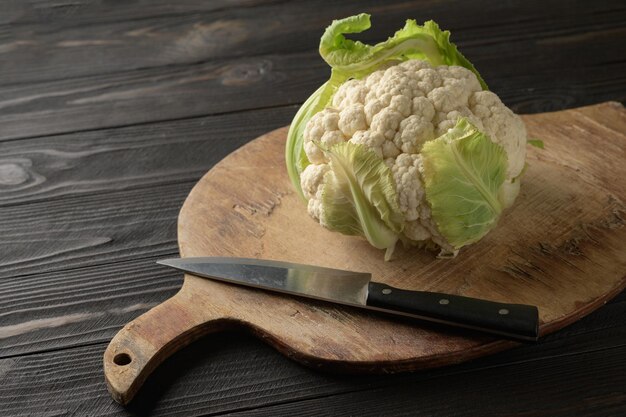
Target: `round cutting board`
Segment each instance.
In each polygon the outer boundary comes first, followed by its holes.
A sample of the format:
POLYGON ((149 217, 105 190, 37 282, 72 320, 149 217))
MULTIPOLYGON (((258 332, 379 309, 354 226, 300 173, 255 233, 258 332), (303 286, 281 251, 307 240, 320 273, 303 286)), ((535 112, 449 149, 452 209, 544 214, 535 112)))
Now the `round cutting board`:
MULTIPOLYGON (((398 247, 391 262, 383 261, 383 252, 372 247, 363 239, 328 232, 307 215, 306 205, 291 187, 284 165, 285 127, 261 136, 225 158, 200 180, 188 197, 179 216, 178 236, 181 256, 224 256, 272 259, 372 273, 373 280, 407 289, 443 292, 510 303, 532 304, 539 307, 542 335, 557 330, 596 309, 626 286, 626 236, 624 200, 626 196, 626 110, 615 102, 596 106, 524 117, 530 136, 542 138, 546 149, 528 147, 528 166, 516 204, 501 217, 498 227, 478 243, 462 249, 455 259, 437 259, 436 252, 398 247)), ((361 310, 250 289, 186 275, 181 292, 124 327, 112 341, 103 358, 108 387, 116 401, 128 403, 150 372, 171 353, 207 333, 234 326, 245 327, 293 359, 311 366, 350 372, 395 372, 421 369, 460 362, 515 346, 514 342, 467 331, 388 317, 361 310)))

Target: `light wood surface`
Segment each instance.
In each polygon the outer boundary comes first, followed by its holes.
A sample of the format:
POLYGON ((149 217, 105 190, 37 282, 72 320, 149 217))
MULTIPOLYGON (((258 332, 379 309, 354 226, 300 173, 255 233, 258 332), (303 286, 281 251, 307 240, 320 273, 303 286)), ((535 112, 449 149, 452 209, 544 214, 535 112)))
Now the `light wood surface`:
MULTIPOLYGON (((328 232, 307 216, 305 206, 292 189, 284 168, 283 155, 286 127, 270 132, 229 155, 204 176, 188 196, 179 216, 178 236, 181 256, 238 256, 281 260, 371 272, 374 280, 409 289, 445 292, 505 302, 532 304, 539 306, 542 335, 556 331, 599 307, 626 286, 626 229, 624 225, 626 190, 626 136, 614 128, 626 118, 626 110, 618 103, 606 103, 596 106, 524 117, 530 136, 544 140, 545 149, 529 148, 528 167, 516 205, 504 214, 497 228, 479 243, 462 250, 456 259, 437 259, 432 252, 399 248, 392 262, 383 262, 383 253, 369 246, 364 240, 328 232)), ((244 326, 291 358, 314 367, 350 372, 393 372, 421 369, 455 363, 513 347, 515 343, 469 332, 395 319, 321 302, 314 302, 228 285, 187 275, 181 292, 124 327, 112 341, 104 355, 104 370, 110 392, 117 401, 127 404, 150 373, 171 354, 202 335, 229 327, 244 326)))

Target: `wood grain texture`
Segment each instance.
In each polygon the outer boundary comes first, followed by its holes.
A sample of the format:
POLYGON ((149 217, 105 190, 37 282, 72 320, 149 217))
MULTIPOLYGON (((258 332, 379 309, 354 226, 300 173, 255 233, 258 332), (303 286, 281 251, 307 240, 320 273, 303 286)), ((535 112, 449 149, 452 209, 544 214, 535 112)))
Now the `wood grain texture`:
MULTIPOLYGON (((299 103, 305 100, 328 76, 328 68, 316 51, 321 29, 343 9, 322 7, 317 3, 289 3, 267 6, 266 21, 258 21, 260 10, 244 8, 241 15, 209 15, 205 17, 189 14, 172 20, 164 16, 153 22, 149 19, 117 24, 109 22, 86 39, 85 27, 73 25, 54 31, 47 24, 39 29, 20 28, 8 32, 11 36, 4 45, 0 82, 8 84, 0 88, 0 140, 73 132, 299 103), (302 22, 294 16, 314 16, 302 22), (32 83, 37 76, 48 77, 32 83)), ((486 7, 510 25, 485 26, 483 14, 449 14, 450 7, 477 7, 474 3, 437 3, 432 16, 451 29, 463 51, 480 70, 492 89, 515 111, 527 113, 574 107, 610 99, 625 101, 626 58, 614 53, 621 50, 624 34, 620 26, 625 10, 609 3, 592 7, 582 18, 568 18, 568 9, 556 3, 553 11, 561 17, 548 26, 532 13, 526 22, 502 7, 486 7), (587 27, 585 37, 579 34, 587 27)), ((369 11, 381 13, 369 37, 373 40, 384 39, 399 26, 408 14, 423 14, 422 9, 409 2, 371 7, 369 11)), ((346 5, 346 14, 362 9, 359 2, 346 5)))
POLYGON ((263 110, 254 110, 223 115, 195 118, 114 129, 99 130, 20 141, 0 142, 0 207, 39 201, 48 201, 88 194, 102 194, 114 191, 148 188, 161 185, 196 181, 209 169, 226 155, 259 135, 289 122, 297 110, 293 105, 263 110))
MULTIPOLYGON (((324 0, 302 1, 237 1, 227 6, 223 0, 201 3, 164 4, 160 1, 148 7, 144 2, 123 2, 111 8, 99 2, 73 2, 62 7, 50 2, 41 2, 36 9, 24 3, 19 17, 13 19, 11 30, 3 36, 0 46, 4 57, 0 64, 0 85, 86 76, 170 65, 185 65, 212 60, 253 55, 290 53, 296 51, 316 51, 323 29, 334 19, 368 11, 373 15, 373 28, 361 35, 359 39, 375 42, 385 39, 402 26, 408 17, 421 21, 433 19, 452 31, 454 38, 475 64, 480 64, 489 51, 505 44, 523 56, 539 54, 553 42, 566 49, 560 56, 563 60, 578 60, 586 66, 597 65, 611 57, 596 53, 597 49, 579 49, 577 55, 570 55, 568 38, 584 33, 596 42, 614 43, 619 40, 614 35, 623 31, 622 23, 626 18, 626 10, 618 0, 591 3, 586 6, 586 13, 577 17, 577 10, 557 2, 544 2, 518 1, 501 4, 483 0, 469 3, 457 0, 428 2, 428 11, 423 10, 425 5, 406 0, 395 2, 378 2, 374 0, 343 1, 330 7, 324 0), (551 19, 550 14, 558 14, 559 19, 551 19), (515 7, 518 13, 510 13, 510 7, 515 7), (483 14, 472 13, 478 9, 484 10, 483 14), (609 16, 602 13, 611 9, 609 16), (487 24, 497 20, 498 25, 487 24)), ((539 56, 526 64, 540 69, 543 56, 539 56)), ((482 65, 478 65, 490 75, 496 72, 482 65)))
POLYGON ((182 276, 174 271, 156 265, 157 258, 149 258, 37 274, 21 277, 5 278, 0 281, 0 358, 109 341, 121 326, 175 294, 182 284, 182 276))
POLYGON ((205 63, 180 67, 157 68, 36 84, 19 85, 0 88, 0 124, 4 127, 0 131, 0 140, 104 128, 253 109, 287 105, 301 102, 324 81, 327 74, 322 59, 312 59, 314 54, 294 54, 289 56, 273 55, 205 63))
POLYGON ((548 336, 536 345, 529 345, 460 365, 412 374, 363 376, 357 377, 311 371, 290 361, 253 337, 231 332, 209 335, 171 357, 154 373, 127 410, 110 400, 102 377, 101 358, 106 345, 101 344, 0 360, 0 368, 5 379, 12 383, 0 385, 0 397, 14 400, 0 402, 2 416, 73 415, 120 416, 124 415, 183 416, 219 415, 250 410, 257 415, 299 415, 306 412, 321 415, 359 415, 371 408, 371 415, 387 415, 380 408, 397 402, 394 411, 408 413, 426 409, 433 415, 453 417, 464 410, 470 415, 506 415, 535 411, 540 415, 551 416, 550 412, 563 408, 573 415, 583 415, 594 408, 599 416, 608 405, 618 416, 626 410, 626 404, 622 402, 624 370, 623 358, 626 329, 622 320, 613 319, 619 327, 588 334, 576 332, 560 337, 572 329, 594 328, 605 319, 598 318, 605 312, 601 309, 562 332, 548 336), (466 399, 473 396, 481 401, 466 399), (537 401, 525 400, 534 397, 537 401))
MULTIPOLYGON (((625 113, 623 106, 610 102, 582 112, 566 111, 525 117, 531 137, 541 133, 547 149, 530 149, 523 188, 514 208, 504 215, 498 228, 453 260, 436 259, 434 254, 413 249, 401 251, 391 263, 384 263, 381 253, 361 239, 330 233, 307 217, 281 166, 286 129, 275 130, 239 149, 217 165, 194 187, 179 215, 178 238, 182 256, 235 256, 271 259, 319 265, 343 269, 370 271, 374 280, 407 289, 443 292, 513 303, 533 304, 539 306, 542 334, 548 334, 593 311, 624 288, 626 228, 624 224, 626 185, 619 181, 625 173, 622 162, 626 155, 625 136, 594 121, 593 112, 625 113)), ((514 346, 514 343, 472 333, 391 320, 376 315, 319 302, 309 302, 197 278, 187 274, 182 290, 173 298, 128 324, 112 341, 105 355, 105 374, 113 397, 122 404, 129 401, 150 372, 176 349, 184 346, 203 334, 230 326, 242 326, 251 329, 290 357, 312 366, 354 372, 396 372, 456 363, 514 346), (112 359, 120 355, 130 355, 131 365, 120 366, 112 359)))
POLYGON ((165 257, 177 254, 174 225, 179 208, 194 182, 223 156, 263 132, 290 121, 295 108, 282 108, 91 132, 0 144, 0 206, 6 206, 0 222, 3 278, 0 284, 0 356, 14 355, 110 339, 121 325, 172 295, 183 279, 177 273, 155 265, 152 251, 157 250, 165 257), (160 216, 145 221, 141 207, 154 206, 160 216), (153 245, 158 235, 167 242, 167 246, 153 245), (104 240, 101 245, 89 245, 98 234, 104 240), (98 210, 99 227, 94 227, 94 210, 98 210), (119 248, 118 255, 106 256, 115 248, 119 248), (129 210, 137 202, 140 210, 129 210), (118 262, 127 255, 130 262, 118 262), (156 188, 156 192, 146 192, 146 188, 156 188), (36 201, 40 204, 23 206, 36 201), (30 214, 38 220, 31 222, 30 214))
POLYGON ((176 235, 175 220, 183 200, 194 183, 164 184, 147 189, 118 191, 15 206, 0 207, 0 228, 2 235, 0 242, 0 251, 2 258, 0 265, 0 278, 17 277, 47 271, 57 271, 146 257, 164 256, 176 252, 176 235))
MULTIPOLYGON (((41 273, 24 277, 4 278, 0 284, 0 357, 14 356, 101 342, 109 341, 124 324, 173 295, 180 287, 183 278, 178 272, 154 264, 156 258, 147 258, 90 267, 41 273)), ((622 292, 610 305, 603 308, 593 316, 593 320, 584 321, 582 325, 570 327, 557 333, 559 339, 603 330, 608 330, 620 325, 626 310, 626 292, 622 292)))
MULTIPOLYGON (((242 13, 247 8, 254 9, 261 19, 268 14, 267 10, 276 10, 275 5, 279 5, 284 8, 302 8, 311 5, 318 7, 317 12, 331 14, 333 9, 321 10, 322 0, 312 0, 308 2, 277 0, 215 0, 211 2, 200 2, 192 0, 181 0, 175 3, 164 0, 138 0, 119 4, 111 8, 108 0, 76 0, 69 3, 57 3, 53 0, 32 0, 28 3, 16 2, 8 2, 3 9, 4 14, 0 23, 15 26, 27 24, 57 24, 61 22, 67 25, 76 26, 104 24, 121 21, 140 20, 168 16, 200 15, 228 11, 232 14, 242 13)), ((333 5, 339 13, 353 12, 358 4, 362 5, 361 9, 368 9, 371 13, 378 12, 383 19, 394 15, 400 10, 414 10, 422 14, 428 13, 460 22, 462 17, 470 17, 467 12, 475 12, 476 9, 458 0, 422 1, 417 4, 401 0, 379 4, 370 0, 358 3, 353 0, 346 0, 343 4, 333 5), (451 5, 458 6, 459 16, 450 10, 451 5), (372 5, 378 7, 372 11, 372 5)), ((505 4, 491 4, 477 0, 476 5, 484 4, 492 6, 485 13, 500 15, 504 18, 513 18, 505 15, 514 6, 518 14, 517 21, 525 23, 521 15, 528 15, 541 20, 535 22, 537 29, 549 29, 545 23, 549 17, 536 8, 540 3, 546 11, 559 11, 567 19, 584 19, 590 16, 581 16, 576 8, 567 7, 555 0, 543 2, 535 0, 525 2, 515 1, 505 4)), ((623 11, 623 4, 616 0, 608 0, 598 4, 588 4, 585 10, 599 21, 610 20, 612 16, 604 16, 603 13, 617 13, 623 11)), ((489 27, 483 27, 483 31, 489 33, 503 29, 495 26, 490 32, 489 27)), ((407 19, 403 14, 400 19, 407 19)))
MULTIPOLYGON (((16 356, 101 342, 108 342, 123 325, 173 295, 180 288, 183 276, 176 271, 155 264, 156 258, 146 258, 89 267, 40 273, 24 277, 4 278, 0 284, 0 357, 16 356)), ((565 339, 601 331, 607 331, 623 325, 623 317, 626 312, 626 291, 622 293, 587 320, 558 332, 552 339, 565 339)), ((164 256, 177 256, 173 253, 164 256)))
POLYGON ((191 14, 221 10, 234 10, 241 7, 252 7, 277 1, 275 0, 216 0, 209 2, 200 2, 192 0, 180 0, 176 2, 170 2, 166 0, 139 0, 131 2, 115 3, 115 7, 111 7, 111 2, 107 0, 78 0, 67 3, 48 0, 32 0, 27 3, 16 1, 7 2, 3 9, 3 14, 0 23, 13 26, 36 23, 48 23, 52 20, 76 26, 112 22, 123 20, 136 20, 154 16, 191 14), (80 21, 77 25, 76 20, 80 21))
MULTIPOLYGON (((461 377, 441 378, 431 380, 429 384, 418 384, 410 383, 369 390, 294 402, 229 414, 238 417, 267 416, 363 416, 384 416, 388 415, 412 417, 443 416, 465 417, 484 416, 508 416, 567 417, 580 415, 602 417, 623 415, 626 401, 626 379, 625 374, 613 375, 616 369, 626 370, 623 360, 613 355, 606 357, 600 355, 584 354, 576 357, 561 357, 551 363, 538 364, 532 371, 525 369, 525 364, 513 364, 506 368, 491 369, 461 377), (487 384, 498 388, 485 390, 487 384), (605 378, 608 372, 612 378, 605 378)), ((625 354, 626 349, 622 346, 619 351, 625 354)))
POLYGON ((267 127, 271 129, 289 120, 295 109, 288 107, 151 125, 69 135, 25 142, 10 142, 0 144, 0 251, 0 278, 88 266, 95 263, 99 264, 176 252, 175 224, 179 208, 196 180, 227 153, 248 141, 267 127))
MULTIPOLYGON (((73 0, 8 0, 0 8, 0 132, 2 168, 0 178, 0 244, 0 356, 12 356, 0 361, 0 416, 191 416, 248 413, 256 415, 385 415, 388 409, 400 415, 430 415, 626 416, 624 395, 625 291, 591 315, 545 338, 537 345, 525 346, 464 364, 408 375, 351 377, 314 372, 286 359, 253 337, 224 332, 210 336, 180 352, 158 368, 128 410, 112 402, 101 374, 104 345, 125 322, 174 294, 183 276, 152 264, 155 259, 177 253, 174 226, 179 206, 197 177, 233 149, 258 134, 289 122, 288 110, 273 123, 272 109, 301 101, 325 78, 327 68, 315 52, 321 30, 330 19, 366 9, 373 14, 373 30, 359 39, 380 40, 398 28, 406 17, 433 18, 453 31, 453 37, 504 101, 518 112, 535 113, 611 100, 626 101, 624 1, 581 2, 549 1, 463 2, 459 0, 303 2, 276 0, 149 1, 73 0), (258 81, 254 69, 278 56, 299 58, 258 81), (234 66, 238 82, 258 85, 248 96, 245 87, 227 86, 212 72, 228 73, 234 66), (47 177, 43 182, 26 181, 19 187, 20 172, 47 177), (240 110, 273 107, 258 119, 240 110), (94 236, 113 239, 103 245, 90 245, 94 236), (287 21, 285 17, 312 10, 302 19, 287 21), (287 91, 279 77, 294 77, 287 91), (202 141, 202 121, 207 123, 206 141, 202 141), (235 114, 205 118, 198 116, 231 112, 235 114), (123 164, 132 158, 138 160, 136 167, 123 164), (141 214, 142 207, 148 207, 148 220, 141 214)), ((592 119, 620 134, 626 131, 625 117, 591 110, 592 119)), ((578 128, 563 129, 564 133, 578 135, 578 128)), ((584 116, 590 108, 576 110, 584 116)))

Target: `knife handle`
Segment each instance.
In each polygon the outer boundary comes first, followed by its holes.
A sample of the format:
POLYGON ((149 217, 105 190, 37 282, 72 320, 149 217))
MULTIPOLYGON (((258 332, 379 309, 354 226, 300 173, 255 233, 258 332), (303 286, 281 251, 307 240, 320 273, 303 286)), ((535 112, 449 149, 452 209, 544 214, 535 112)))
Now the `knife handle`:
POLYGON ((405 315, 425 320, 461 327, 468 328, 524 341, 536 341, 538 337, 538 310, 535 306, 519 304, 506 304, 479 299, 455 295, 432 292, 402 290, 380 283, 370 282, 368 290, 367 306, 392 313, 405 315))

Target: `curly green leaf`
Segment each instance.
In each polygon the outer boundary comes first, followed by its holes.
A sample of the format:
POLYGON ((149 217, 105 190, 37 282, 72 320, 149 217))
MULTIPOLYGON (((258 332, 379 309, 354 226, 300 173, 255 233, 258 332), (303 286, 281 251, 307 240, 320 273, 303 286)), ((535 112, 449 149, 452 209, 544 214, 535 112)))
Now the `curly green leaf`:
POLYGON ((325 31, 320 41, 319 53, 331 68, 331 78, 310 96, 297 113, 290 127, 286 145, 286 161, 289 177, 298 193, 304 198, 300 183, 300 175, 309 163, 304 151, 303 140, 303 133, 306 125, 312 116, 330 105, 333 95, 342 84, 352 78, 360 79, 387 65, 411 59, 420 59, 428 61, 433 65, 459 65, 471 70, 477 77, 483 89, 487 90, 487 85, 472 64, 459 52, 454 44, 450 42, 450 32, 441 30, 435 22, 429 21, 422 26, 418 25, 415 20, 407 20, 405 26, 386 41, 373 45, 347 39, 344 34, 359 33, 371 28, 370 14, 363 13, 334 21, 325 31))

